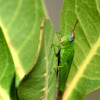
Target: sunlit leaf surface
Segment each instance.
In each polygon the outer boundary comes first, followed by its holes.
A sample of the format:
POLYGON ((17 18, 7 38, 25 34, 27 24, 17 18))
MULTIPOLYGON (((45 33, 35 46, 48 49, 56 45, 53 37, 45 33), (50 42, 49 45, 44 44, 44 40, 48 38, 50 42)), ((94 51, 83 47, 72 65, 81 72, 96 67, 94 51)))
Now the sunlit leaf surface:
POLYGON ((41 0, 9 0, 9 3, 8 0, 0 0, 0 25, 4 32, 4 36, 5 36, 9 49, 10 47, 11 54, 12 54, 15 66, 17 75, 18 78, 16 79, 20 80, 30 68, 33 64, 36 56, 38 46, 39 38, 40 25, 43 17, 44 15, 43 6, 42 8, 41 0))
POLYGON ((77 19, 78 17, 79 22, 75 30, 75 38, 76 36, 75 45, 75 56, 73 62, 68 79, 66 85, 67 88, 63 97, 63 100, 82 100, 82 98, 90 92, 99 88, 100 88, 100 4, 99 0, 90 0, 92 1, 86 0, 65 0, 64 3, 62 11, 61 19, 61 23, 60 30, 62 34, 65 34, 72 30, 77 19))

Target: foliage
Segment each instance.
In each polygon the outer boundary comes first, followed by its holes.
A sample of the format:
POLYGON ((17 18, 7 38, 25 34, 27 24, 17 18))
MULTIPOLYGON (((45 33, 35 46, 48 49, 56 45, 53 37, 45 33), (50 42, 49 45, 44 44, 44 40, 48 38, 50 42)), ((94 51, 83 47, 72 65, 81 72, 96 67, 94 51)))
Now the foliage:
MULTIPOLYGON (((7 3, 7 0, 0 0, 0 44, 1 42, 0 49, 0 100, 43 100, 41 99, 48 100, 54 100, 56 92, 57 80, 57 69, 55 68, 58 64, 58 48, 52 47, 52 43, 53 44, 59 45, 59 43, 56 35, 52 25, 49 19, 45 17, 46 15, 43 6, 42 0, 10 0, 7 3), (16 92, 17 89, 17 94, 16 92)), ((68 33, 72 30, 77 19, 79 20, 78 25, 75 30, 75 53, 70 72, 67 79, 65 92, 62 100, 81 100, 86 95, 92 91, 98 89, 100 86, 100 68, 99 64, 100 54, 100 33, 99 29, 100 25, 100 0, 65 0, 63 6, 61 14, 60 27, 60 32, 64 35, 68 33)))

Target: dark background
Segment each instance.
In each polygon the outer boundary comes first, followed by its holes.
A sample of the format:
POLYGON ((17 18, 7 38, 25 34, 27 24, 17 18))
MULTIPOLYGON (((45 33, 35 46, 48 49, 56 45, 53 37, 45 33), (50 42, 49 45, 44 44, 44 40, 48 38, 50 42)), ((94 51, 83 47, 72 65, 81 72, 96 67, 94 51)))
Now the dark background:
MULTIPOLYGON (((48 14, 48 15, 54 26, 56 32, 59 32, 59 29, 60 17, 61 10, 64 0, 45 0, 45 4, 48 14)), ((89 94, 83 99, 86 100, 100 100, 100 89, 98 90, 96 90, 96 91, 89 94)))

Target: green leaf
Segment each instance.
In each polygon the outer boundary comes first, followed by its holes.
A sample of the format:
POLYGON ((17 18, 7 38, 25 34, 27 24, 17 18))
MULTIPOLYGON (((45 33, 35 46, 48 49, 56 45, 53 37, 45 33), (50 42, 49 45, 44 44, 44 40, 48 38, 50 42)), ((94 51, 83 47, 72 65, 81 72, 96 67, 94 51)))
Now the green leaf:
POLYGON ((20 84, 18 88, 18 94, 19 100, 40 100, 38 99, 45 100, 54 100, 55 91, 56 87, 57 77, 57 73, 55 69, 53 68, 57 66, 58 58, 56 54, 58 53, 58 49, 56 47, 52 47, 52 44, 58 44, 57 37, 51 24, 49 20, 48 19, 44 19, 41 25, 40 37, 39 42, 40 40, 38 47, 38 52, 35 63, 32 69, 23 79, 20 84))
POLYGON ((16 81, 14 80, 15 78, 15 72, 14 65, 10 52, 6 42, 1 28, 0 29, 0 100, 16 100, 16 94, 15 90, 16 91, 14 82, 16 81))
POLYGON ((82 100, 83 97, 92 91, 97 89, 100 88, 100 5, 99 0, 65 0, 64 3, 61 16, 61 21, 60 32, 62 32, 62 34, 65 34, 72 30, 77 19, 77 17, 79 21, 78 25, 75 30, 76 39, 75 42, 75 54, 74 58, 69 75, 68 79, 66 84, 67 88, 63 97, 63 100, 82 100))
POLYGON ((30 68, 33 64, 37 53, 38 44, 39 40, 39 36, 40 26, 42 19, 44 15, 44 13, 42 5, 41 0, 9 0, 9 3, 8 0, 0 0, 0 25, 2 28, 4 32, 4 36, 5 36, 8 46, 10 49, 12 55, 16 70, 17 76, 17 85, 19 81, 25 74, 30 68))

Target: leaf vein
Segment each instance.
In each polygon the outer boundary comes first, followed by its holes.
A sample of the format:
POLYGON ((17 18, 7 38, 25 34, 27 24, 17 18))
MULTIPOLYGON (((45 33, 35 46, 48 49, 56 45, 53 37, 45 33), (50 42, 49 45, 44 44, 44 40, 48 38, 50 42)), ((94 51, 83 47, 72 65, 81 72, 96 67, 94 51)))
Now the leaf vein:
POLYGON ((88 77, 90 76, 83 75, 83 78, 90 80, 96 80, 100 81, 100 78, 95 77, 97 78, 93 77, 95 78, 92 77, 88 77))
POLYGON ((45 49, 46 59, 45 58, 46 65, 46 70, 45 83, 45 89, 46 87, 45 92, 45 100, 48 100, 48 59, 47 52, 46 41, 45 42, 45 49))
POLYGON ((95 0, 96 4, 97 10, 100 16, 100 11, 99 6, 97 2, 97 0, 95 0))
POLYGON ((17 17, 22 4, 23 0, 19 0, 19 2, 15 12, 13 16, 12 17, 11 21, 10 22, 7 26, 7 30, 9 30, 16 19, 17 17))
POLYGON ((79 21, 80 21, 80 24, 84 33, 84 37, 85 36, 88 43, 91 48, 92 46, 86 35, 86 33, 85 29, 82 24, 81 20, 79 20, 80 19, 77 13, 76 7, 77 9, 77 2, 76 4, 77 0, 75 0, 75 13, 78 18, 79 21))

